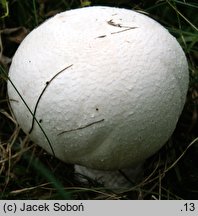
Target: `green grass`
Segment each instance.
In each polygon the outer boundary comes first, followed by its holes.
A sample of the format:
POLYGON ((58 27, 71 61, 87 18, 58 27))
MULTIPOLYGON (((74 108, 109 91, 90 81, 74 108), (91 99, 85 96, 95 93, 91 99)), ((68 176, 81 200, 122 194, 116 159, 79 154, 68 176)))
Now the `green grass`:
POLYGON ((29 0, 0 0, 0 98, 0 199, 198 199, 198 144, 197 140, 198 134, 198 68, 197 64, 198 60, 198 1, 171 0, 151 1, 142 0, 140 1, 122 0, 101 0, 85 1, 49 0, 45 1, 29 0), (186 103, 182 114, 175 130, 171 138, 163 148, 146 162, 145 171, 142 181, 134 185, 128 190, 116 193, 89 179, 88 184, 78 182, 73 171, 73 166, 66 164, 47 154, 44 150, 32 143, 19 127, 10 109, 6 90, 7 76, 11 59, 20 43, 26 34, 48 18, 59 12, 88 5, 106 5, 138 10, 147 14, 159 22, 171 32, 175 36, 185 52, 189 63, 190 83, 186 103))

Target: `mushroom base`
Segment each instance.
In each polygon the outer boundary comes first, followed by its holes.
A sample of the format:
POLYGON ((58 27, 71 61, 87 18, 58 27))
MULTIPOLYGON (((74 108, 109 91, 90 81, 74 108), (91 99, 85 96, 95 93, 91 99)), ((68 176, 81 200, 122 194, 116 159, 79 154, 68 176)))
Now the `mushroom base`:
POLYGON ((96 181, 100 184, 102 184, 105 188, 110 189, 116 190, 116 191, 120 190, 124 190, 134 186, 140 179, 143 173, 143 163, 142 163, 135 167, 129 168, 128 168, 120 170, 110 171, 97 170, 78 165, 74 165, 75 172, 77 175, 78 180, 85 183, 88 183, 88 178, 89 178, 96 181))

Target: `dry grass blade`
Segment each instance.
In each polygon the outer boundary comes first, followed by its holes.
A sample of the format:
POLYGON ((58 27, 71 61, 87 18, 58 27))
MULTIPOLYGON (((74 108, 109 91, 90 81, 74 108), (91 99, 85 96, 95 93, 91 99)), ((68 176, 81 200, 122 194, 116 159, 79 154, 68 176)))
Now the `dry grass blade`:
POLYGON ((198 137, 192 141, 186 148, 178 158, 164 171, 165 173, 171 170, 181 159, 186 153, 189 148, 197 142, 198 142, 198 137))
POLYGON ((168 0, 167 1, 167 3, 181 16, 191 27, 197 31, 198 31, 198 28, 190 21, 176 8, 173 4, 170 4, 172 3, 168 0))
POLYGON ((35 186, 27 188, 20 189, 11 191, 10 194, 16 194, 14 195, 26 192, 29 192, 36 189, 41 188, 50 184, 51 183, 46 183, 42 184, 35 186))

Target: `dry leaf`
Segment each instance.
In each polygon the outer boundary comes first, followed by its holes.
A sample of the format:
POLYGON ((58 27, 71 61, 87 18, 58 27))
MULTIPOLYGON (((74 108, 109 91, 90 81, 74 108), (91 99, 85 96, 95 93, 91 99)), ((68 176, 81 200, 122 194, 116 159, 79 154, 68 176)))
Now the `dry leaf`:
POLYGON ((0 31, 0 33, 2 36, 5 35, 6 39, 10 41, 15 43, 20 44, 22 41, 26 36, 29 32, 29 30, 24 27, 18 27, 16 28, 7 28, 0 31))

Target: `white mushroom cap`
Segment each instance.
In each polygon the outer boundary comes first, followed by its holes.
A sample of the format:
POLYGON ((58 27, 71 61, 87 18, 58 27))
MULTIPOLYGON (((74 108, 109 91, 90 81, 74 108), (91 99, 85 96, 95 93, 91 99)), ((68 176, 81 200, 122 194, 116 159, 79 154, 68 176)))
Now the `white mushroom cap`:
MULTIPOLYGON (((162 147, 173 132, 184 105, 188 84, 188 67, 184 53, 175 38, 163 27, 155 21, 144 15, 130 10, 99 6, 72 10, 58 14, 31 32, 20 45, 13 59, 9 74, 10 78, 26 102, 50 140, 56 157, 66 162, 85 166, 96 169, 113 170, 132 166, 146 159, 162 147)), ((19 124, 27 134, 31 129, 30 138, 49 152, 52 153, 50 146, 42 130, 35 121, 32 128, 33 117, 9 81, 8 84, 8 92, 12 108, 19 124)))

